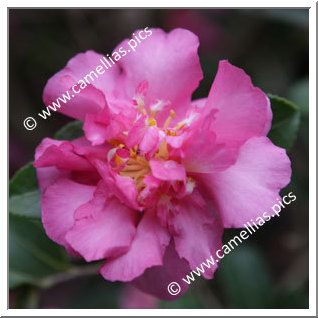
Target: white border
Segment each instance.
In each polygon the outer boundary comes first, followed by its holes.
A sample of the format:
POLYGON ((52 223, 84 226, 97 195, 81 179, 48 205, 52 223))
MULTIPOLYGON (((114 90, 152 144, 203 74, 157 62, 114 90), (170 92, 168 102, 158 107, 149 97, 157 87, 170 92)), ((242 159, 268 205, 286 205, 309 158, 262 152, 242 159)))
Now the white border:
MULTIPOLYGON (((252 309, 248 310, 242 309, 134 309, 29 309, 7 309, 7 263, 3 257, 0 264, 1 268, 0 311, 1 316, 74 316, 120 316, 124 315, 137 316, 164 316, 168 315, 179 316, 206 316, 210 315, 217 316, 274 316, 316 316, 316 95, 316 3, 312 1, 275 1, 271 0, 265 1, 242 1, 238 2, 222 0, 217 3, 209 1, 195 0, 195 7, 207 7, 211 6, 215 8, 236 7, 276 7, 310 7, 309 14, 310 19, 309 26, 309 33, 310 71, 309 75, 310 93, 309 140, 310 198, 309 202, 310 210, 309 235, 309 273, 310 277, 309 284, 309 309, 252 309)), ((90 0, 88 6, 86 1, 55 0, 45 1, 32 0, 26 1, 19 0, 15 1, 6 1, 6 6, 1 8, 1 43, 7 43, 7 7, 29 7, 70 7, 75 6, 80 7, 118 7, 156 7, 187 7, 194 8, 194 3, 190 1, 178 1, 164 0, 147 2, 138 0, 133 2, 124 1, 108 2, 101 0, 90 0)), ((1 255, 7 255, 7 214, 2 210, 0 237, 1 255)), ((4 106, 8 104, 7 86, 1 85, 1 96, 6 96, 2 106, 2 122, 6 124, 0 126, 1 136, 7 136, 7 108, 4 106)), ((7 51, 3 47, 0 52, 3 75, 7 81, 7 61, 7 51)), ((3 190, 7 188, 7 171, 6 178, 2 177, 1 196, 3 202, 7 202, 7 192, 3 190)), ((8 152, 1 159, 2 168, 7 167, 8 152)), ((3 149, 7 149, 3 138, 3 149)))

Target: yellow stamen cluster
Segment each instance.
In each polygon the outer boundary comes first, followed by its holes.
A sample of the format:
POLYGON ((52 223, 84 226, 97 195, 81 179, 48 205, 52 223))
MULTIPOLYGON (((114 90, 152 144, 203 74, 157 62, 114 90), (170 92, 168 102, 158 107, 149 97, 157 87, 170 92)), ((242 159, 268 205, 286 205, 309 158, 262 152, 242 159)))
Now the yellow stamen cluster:
MULTIPOLYGON (((130 150, 130 157, 126 163, 125 167, 118 171, 119 175, 132 178, 134 180, 138 190, 140 190, 144 187, 143 180, 145 176, 151 174, 151 170, 150 168, 149 161, 143 156, 139 155, 139 151, 136 146, 130 150)), ((163 141, 160 146, 156 154, 155 153, 155 158, 165 160, 169 160, 169 155, 166 141, 163 141)), ((116 155, 115 156, 115 162, 119 165, 124 162, 121 158, 116 155), (118 161, 117 157, 121 160, 122 161, 118 161)))
POLYGON ((131 157, 127 162, 124 168, 123 169, 119 171, 119 175, 132 178, 134 180, 138 190, 139 190, 144 187, 143 183, 143 179, 147 174, 151 174, 151 170, 149 164, 149 162, 142 156, 136 155, 136 157, 131 157))

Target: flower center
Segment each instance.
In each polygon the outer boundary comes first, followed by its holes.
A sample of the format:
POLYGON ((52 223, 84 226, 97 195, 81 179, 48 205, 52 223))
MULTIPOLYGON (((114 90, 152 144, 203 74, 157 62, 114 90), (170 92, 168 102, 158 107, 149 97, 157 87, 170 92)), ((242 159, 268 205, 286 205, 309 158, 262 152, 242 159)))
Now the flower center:
POLYGON ((135 152, 128 160, 125 165, 124 168, 119 171, 119 175, 132 178, 134 180, 138 190, 140 190, 143 186, 143 179, 147 174, 151 174, 151 170, 149 164, 149 163, 145 158, 145 157, 137 155, 135 152))
MULTIPOLYGON (((178 130, 179 130, 189 123, 185 120, 179 123, 173 128, 171 128, 171 122, 175 117, 175 112, 172 108, 162 127, 158 127, 156 119, 157 112, 163 109, 167 105, 171 102, 157 100, 148 110, 145 107, 144 98, 143 94, 139 93, 135 96, 135 106, 139 113, 135 120, 135 124, 140 118, 140 116, 145 116, 145 129, 157 129, 161 135, 153 138, 162 138, 158 148, 156 152, 150 155, 139 150, 138 145, 136 145, 132 148, 129 148, 123 144, 114 140, 110 141, 115 147, 108 152, 108 160, 113 168, 119 175, 133 179, 139 192, 145 188, 144 180, 145 176, 153 174, 152 173, 149 162, 151 158, 159 159, 165 161, 169 160, 169 154, 166 140, 162 133, 166 136, 178 136, 178 130)), ((129 136, 130 132, 125 130, 124 135, 129 136)), ((151 134, 150 134, 145 138, 150 138, 151 134)), ((149 143, 148 139, 145 141, 149 143)))
MULTIPOLYGON (((115 156, 115 161, 119 167, 122 166, 118 171, 119 175, 132 178, 134 180, 138 190, 140 190, 144 187, 143 180, 146 175, 150 175, 151 173, 149 162, 144 156, 139 155, 139 151, 137 147, 129 150, 130 154, 130 158, 126 161, 126 163, 124 159, 117 159, 117 153, 115 156)), ((169 154, 167 148, 167 144, 165 140, 164 140, 159 147, 158 151, 153 157, 157 159, 168 160, 169 154)))

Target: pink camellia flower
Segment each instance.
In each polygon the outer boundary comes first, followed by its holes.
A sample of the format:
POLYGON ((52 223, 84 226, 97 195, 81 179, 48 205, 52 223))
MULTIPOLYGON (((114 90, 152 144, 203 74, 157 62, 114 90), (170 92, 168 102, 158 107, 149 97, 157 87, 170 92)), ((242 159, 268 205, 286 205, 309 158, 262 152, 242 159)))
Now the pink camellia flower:
MULTIPOLYGON (((291 174, 290 161, 284 149, 275 146, 266 136, 271 126, 272 114, 269 100, 261 90, 255 87, 245 72, 224 60, 219 63, 219 68, 210 92, 206 99, 191 101, 191 95, 203 77, 197 53, 198 39, 193 33, 183 29, 176 29, 167 34, 159 29, 152 29, 152 36, 140 43, 136 52, 128 54, 59 110, 64 114, 84 121, 85 136, 71 141, 57 141, 46 137, 36 149, 35 164, 41 192, 42 221, 47 234, 54 241, 64 246, 70 254, 84 258, 87 262, 105 260, 99 271, 106 280, 129 282, 143 291, 164 299, 176 299, 166 291, 169 282, 178 282, 182 289, 181 295, 188 289, 182 278, 221 248, 223 228, 241 228, 251 218, 255 219, 270 208, 279 196, 279 191, 289 183, 291 174)), ((99 64, 102 56, 92 51, 77 55, 69 61, 66 67, 51 78, 44 89, 44 101, 48 105, 99 64)), ((213 278, 216 265, 202 275, 208 279, 213 278)), ((128 46, 126 39, 119 46, 128 46)))

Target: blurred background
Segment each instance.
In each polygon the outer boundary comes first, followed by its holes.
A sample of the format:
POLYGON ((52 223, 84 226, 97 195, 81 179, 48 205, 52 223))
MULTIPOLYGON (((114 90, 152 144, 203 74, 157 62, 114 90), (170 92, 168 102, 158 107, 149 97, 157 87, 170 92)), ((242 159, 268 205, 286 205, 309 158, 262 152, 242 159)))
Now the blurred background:
MULTIPOLYGON (((29 116, 34 116, 46 106, 42 101, 42 92, 47 80, 66 65, 69 59, 78 53, 91 49, 104 55, 111 53, 115 46, 138 28, 158 27, 168 31, 178 27, 185 28, 197 34, 200 40, 199 54, 204 77, 193 98, 207 97, 220 59, 227 59, 233 64, 244 69, 251 77, 254 84, 266 92, 286 97, 298 105, 301 110, 301 123, 297 140, 289 152, 293 169, 292 183, 282 193, 294 192, 298 199, 287 207, 281 215, 265 225, 239 247, 223 259, 213 281, 196 279, 185 295, 175 302, 159 301, 124 284, 110 283, 89 272, 58 279, 41 288, 26 284, 10 289, 10 308, 308 308, 308 208, 308 76, 309 42, 308 31, 309 11, 300 9, 180 9, 176 10, 160 9, 109 9, 76 10, 56 9, 52 10, 34 9, 9 9, 9 15, 9 169, 10 177, 22 166, 33 160, 35 148, 44 137, 51 137, 71 119, 56 113, 45 121, 41 121, 35 130, 27 131, 23 126, 23 120, 29 116)), ((225 230, 224 243, 240 230, 225 230)))

